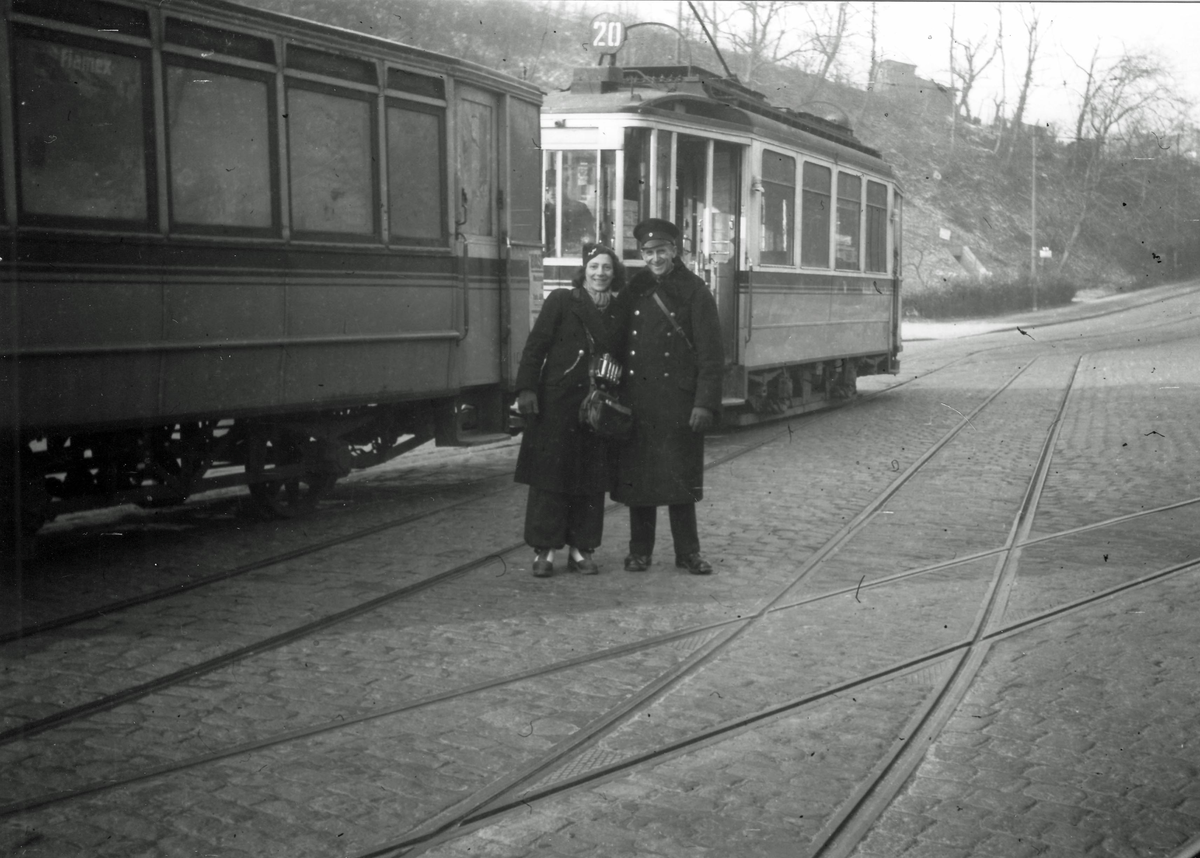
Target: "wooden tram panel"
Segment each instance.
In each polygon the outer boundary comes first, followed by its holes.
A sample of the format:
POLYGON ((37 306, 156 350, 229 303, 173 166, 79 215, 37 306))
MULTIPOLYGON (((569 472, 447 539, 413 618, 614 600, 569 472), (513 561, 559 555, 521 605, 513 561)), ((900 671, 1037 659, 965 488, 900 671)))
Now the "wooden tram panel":
MULTIPOLYGON (((566 191, 557 176, 558 165, 598 164, 597 182, 578 181, 596 215, 593 231, 602 240, 615 242, 629 266, 641 265, 631 233, 635 221, 651 216, 672 219, 684 231, 684 260, 708 282, 717 300, 725 339, 727 420, 738 423, 821 407, 852 393, 857 375, 899 370, 901 190, 889 165, 842 123, 771 106, 760 93, 694 66, 621 68, 614 65, 579 70, 569 91, 548 95, 542 113, 544 187, 551 205, 563 209, 566 191)), ((547 210, 546 289, 566 284, 578 263, 565 236, 556 242, 554 230, 566 224, 547 210)))
POLYGON ((178 479, 190 454, 198 465, 242 464, 264 425, 293 435, 295 456, 275 464, 284 478, 309 469, 345 473, 347 444, 380 448, 358 460, 382 461, 402 434, 456 445, 505 428, 505 406, 529 324, 531 276, 539 272, 541 201, 537 182, 540 90, 483 67, 385 40, 218 0, 0 0, 0 148, 3 152, 0 287, 0 510, 18 496, 27 527, 64 510, 137 499, 179 500, 205 484, 178 479), (29 95, 62 94, 94 118, 108 108, 120 147, 107 155, 29 95), (203 87, 219 87, 242 100, 209 97, 203 87), (181 448, 182 437, 204 437, 200 451, 181 448), (198 87, 189 114, 187 85, 198 87), (209 115, 229 102, 229 114, 209 115))

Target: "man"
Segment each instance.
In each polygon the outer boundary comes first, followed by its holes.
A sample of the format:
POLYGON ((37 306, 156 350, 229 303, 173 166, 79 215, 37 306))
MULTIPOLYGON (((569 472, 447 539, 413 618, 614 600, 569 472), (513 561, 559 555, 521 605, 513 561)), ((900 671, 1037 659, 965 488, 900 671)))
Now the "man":
POLYGON ((634 438, 617 449, 617 472, 612 497, 630 508, 630 546, 624 569, 644 572, 652 562, 658 506, 668 505, 677 566, 699 576, 714 571, 700 553, 695 504, 702 499, 704 432, 712 425, 721 403, 723 355, 716 304, 704 281, 688 270, 677 254, 681 231, 668 220, 650 219, 638 224, 633 232, 646 265, 613 300, 623 339, 622 355, 625 362, 624 390, 636 419, 634 438))

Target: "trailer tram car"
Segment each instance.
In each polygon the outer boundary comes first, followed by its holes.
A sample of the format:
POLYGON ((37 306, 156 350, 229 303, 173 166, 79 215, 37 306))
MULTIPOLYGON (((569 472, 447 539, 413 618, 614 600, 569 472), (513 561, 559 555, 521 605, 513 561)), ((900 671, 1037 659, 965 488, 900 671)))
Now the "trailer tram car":
POLYGON ((622 68, 613 63, 578 70, 569 91, 547 95, 542 112, 546 289, 564 285, 578 263, 581 242, 597 238, 619 248, 629 266, 641 266, 632 228, 647 216, 671 219, 683 232, 683 258, 715 294, 723 329, 725 421, 739 424, 816 409, 852 395, 859 375, 899 372, 901 191, 889 166, 842 122, 771 106, 759 92, 695 66, 622 68))
POLYGON ((304 509, 351 467, 372 465, 429 440, 459 445, 503 432, 512 379, 529 326, 531 293, 539 294, 543 205, 539 183, 539 89, 476 65, 375 38, 217 0, 0 0, 0 234, 0 488, 8 546, 58 513, 117 503, 179 503, 197 490, 245 481, 263 508, 284 515, 304 509))

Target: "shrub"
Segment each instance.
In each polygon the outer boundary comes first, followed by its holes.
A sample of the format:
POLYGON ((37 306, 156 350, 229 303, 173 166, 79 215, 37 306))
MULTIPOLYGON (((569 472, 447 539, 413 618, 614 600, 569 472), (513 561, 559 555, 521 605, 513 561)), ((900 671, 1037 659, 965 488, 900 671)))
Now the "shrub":
MULTIPOLYGON (((904 294, 905 311, 922 317, 943 319, 984 317, 1032 310, 1033 304, 1033 285, 1028 276, 1009 280, 990 279, 980 280, 966 278, 946 280, 931 289, 904 294)), ((1065 305, 1071 302, 1078 287, 1070 279, 1049 277, 1039 279, 1037 286, 1037 307, 1042 308, 1065 305)))

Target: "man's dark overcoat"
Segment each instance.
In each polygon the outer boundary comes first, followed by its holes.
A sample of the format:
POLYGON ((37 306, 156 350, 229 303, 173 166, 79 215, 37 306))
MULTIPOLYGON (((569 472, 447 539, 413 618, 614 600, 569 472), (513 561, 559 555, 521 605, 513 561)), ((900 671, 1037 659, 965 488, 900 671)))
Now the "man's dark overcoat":
POLYGON ((636 274, 613 301, 615 322, 620 333, 618 348, 626 370, 623 383, 624 396, 635 416, 634 439, 618 447, 613 500, 632 506, 655 506, 693 503, 702 499, 704 436, 691 430, 689 421, 693 407, 704 407, 720 415, 724 356, 716 303, 705 283, 676 258, 673 268, 657 279, 647 267, 636 274), (656 288, 693 347, 688 347, 652 296, 656 288))
POLYGON ((570 494, 601 494, 611 488, 607 443, 581 426, 578 408, 589 391, 589 365, 591 354, 615 351, 610 332, 612 302, 602 313, 582 287, 555 290, 547 297, 524 347, 516 380, 516 389, 537 392, 539 415, 527 417, 515 473, 515 481, 548 491, 570 494), (591 318, 594 346, 589 343, 584 318, 591 318))

